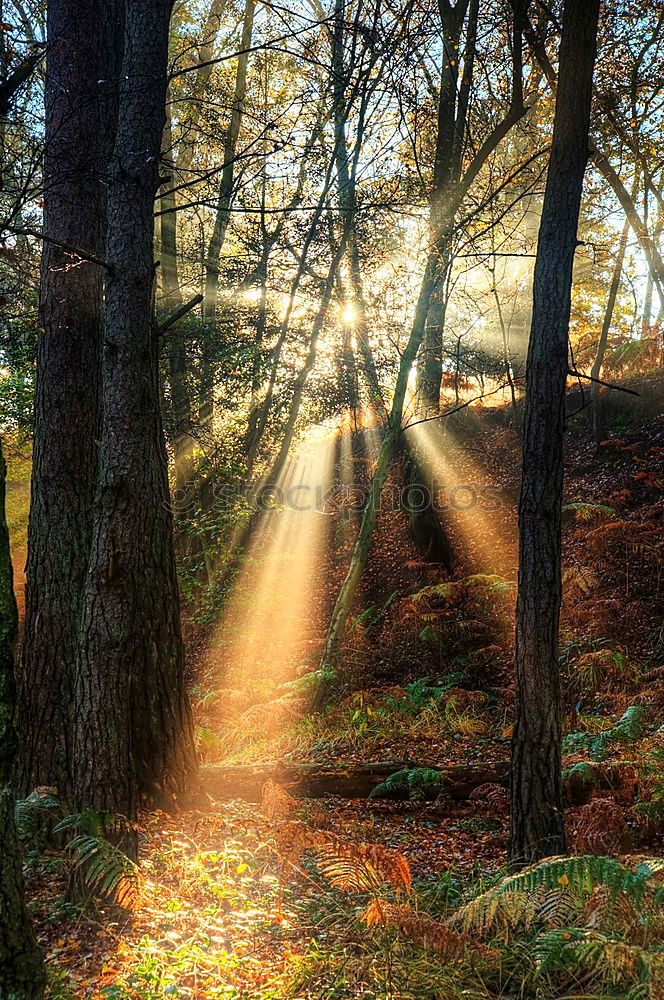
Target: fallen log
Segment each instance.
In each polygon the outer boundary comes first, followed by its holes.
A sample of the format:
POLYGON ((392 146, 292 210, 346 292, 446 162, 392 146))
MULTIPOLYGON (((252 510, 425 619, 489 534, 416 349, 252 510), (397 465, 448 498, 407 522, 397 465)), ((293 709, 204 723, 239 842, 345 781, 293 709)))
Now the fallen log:
MULTIPOLYGON (((257 764, 202 764, 200 771, 201 785, 204 792, 216 799, 240 798, 250 802, 261 802, 263 785, 269 780, 281 785, 298 798, 320 798, 329 795, 350 799, 366 799, 387 777, 401 770, 425 767, 440 771, 444 780, 443 797, 458 802, 466 802, 475 789, 486 784, 509 787, 509 760, 498 760, 452 765, 441 765, 409 761, 374 762, 359 764, 338 765, 279 761, 257 764)), ((594 777, 591 782, 578 775, 571 776, 564 783, 566 805, 582 805, 603 789, 632 801, 637 793, 636 771, 621 764, 590 764, 594 777)), ((402 799, 408 795, 391 794, 380 797, 402 799)))
MULTIPOLYGON (((367 798, 374 789, 391 774, 404 769, 424 766, 413 762, 377 762, 339 766, 328 764, 300 764, 278 761, 264 764, 239 764, 227 765, 207 764, 201 765, 201 781, 203 789, 214 798, 241 798, 255 803, 261 800, 263 786, 268 779, 283 786, 292 794, 299 797, 318 798, 331 794, 343 798, 367 798)), ((446 794, 456 801, 465 801, 473 790, 483 784, 492 783, 506 786, 508 782, 509 761, 483 761, 478 763, 446 766, 431 764, 424 765, 440 771, 443 776, 446 794)))

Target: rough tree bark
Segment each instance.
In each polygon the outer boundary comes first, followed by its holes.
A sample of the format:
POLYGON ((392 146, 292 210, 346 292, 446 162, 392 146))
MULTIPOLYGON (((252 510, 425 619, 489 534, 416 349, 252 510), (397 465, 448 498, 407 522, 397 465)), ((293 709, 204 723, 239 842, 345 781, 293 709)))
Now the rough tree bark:
POLYGON ((76 750, 78 775, 74 804, 134 819, 140 804, 167 806, 186 797, 195 778, 196 765, 190 710, 184 684, 184 666, 167 476, 167 460, 159 407, 157 335, 152 315, 155 271, 153 257, 153 205, 158 183, 158 162, 164 118, 170 3, 163 0, 127 0, 126 37, 114 154, 108 173, 106 257, 114 270, 107 280, 102 368, 103 410, 92 541, 85 592, 77 670, 76 750))
POLYGON ((565 850, 561 777, 561 705, 558 660, 558 635, 561 594, 561 514, 562 504, 564 404, 568 364, 568 331, 571 303, 572 273, 583 182, 589 152, 588 139, 599 0, 566 0, 559 60, 559 76, 551 153, 539 235, 534 281, 533 314, 527 364, 522 486, 519 510, 520 551, 516 630, 516 715, 512 746, 510 858, 517 867, 565 850))
POLYGON ((6 470, 0 441, 0 841, 2 845, 0 856, 0 999, 5 1000, 39 1000, 43 994, 45 979, 41 954, 35 940, 23 896, 22 856, 14 819, 15 789, 15 765, 18 743, 15 727, 16 698, 14 668, 14 652, 17 636, 17 611, 14 596, 8 532, 5 515, 5 492, 6 470))
MULTIPOLYGON (((82 596, 91 532, 91 513, 100 422, 100 380, 99 361, 102 279, 101 268, 47 242, 43 243, 40 304, 43 331, 38 340, 36 396, 26 590, 26 610, 20 690, 22 789, 41 785, 57 786, 64 799, 71 797, 73 673, 82 596)), ((44 232, 103 259, 103 205, 100 178, 100 91, 101 67, 98 36, 102 5, 94 0, 52 0, 47 11, 46 125, 44 175, 44 232)))

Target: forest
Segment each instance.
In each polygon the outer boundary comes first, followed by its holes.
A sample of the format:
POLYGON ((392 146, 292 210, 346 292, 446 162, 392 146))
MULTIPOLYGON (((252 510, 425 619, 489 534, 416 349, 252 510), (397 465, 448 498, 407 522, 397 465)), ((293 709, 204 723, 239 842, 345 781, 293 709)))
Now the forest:
POLYGON ((664 0, 0 0, 0 1000, 664 1000, 664 0))

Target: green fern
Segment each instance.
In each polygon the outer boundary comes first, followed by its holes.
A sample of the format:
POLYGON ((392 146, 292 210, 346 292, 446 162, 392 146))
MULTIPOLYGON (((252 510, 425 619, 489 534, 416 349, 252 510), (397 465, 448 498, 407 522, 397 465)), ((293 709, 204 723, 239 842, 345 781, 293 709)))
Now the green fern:
POLYGON ((468 675, 459 671, 445 675, 439 682, 431 683, 429 676, 416 679, 405 686, 404 690, 407 697, 410 708, 418 711, 426 707, 433 701, 440 702, 446 693, 452 688, 468 683, 468 675))
POLYGON ((540 862, 504 879, 498 884, 463 906, 454 918, 463 924, 464 930, 483 933, 491 929, 504 933, 519 926, 530 927, 541 919, 542 891, 561 891, 580 903, 588 898, 598 885, 606 886, 609 899, 615 899, 623 892, 635 908, 644 907, 645 896, 650 895, 650 907, 654 906, 661 890, 653 881, 664 869, 664 859, 651 859, 640 861, 633 866, 608 857, 586 855, 575 857, 557 857, 540 862))
POLYGON ((320 685, 332 684, 337 681, 338 675, 335 670, 327 668, 322 668, 302 674, 302 675, 290 681, 284 683, 283 687, 295 695, 303 697, 312 695, 320 685))
POLYGON ((357 628, 361 626, 368 632, 375 628, 382 623, 391 605, 400 592, 394 591, 388 597, 386 601, 382 604, 375 604, 371 605, 358 615, 352 622, 348 634, 350 635, 357 628))
POLYGON ((631 705, 625 712, 616 725, 597 734, 585 733, 572 733, 565 737, 563 744, 565 750, 587 750, 593 760, 600 761, 604 759, 611 748, 617 745, 621 746, 637 742, 644 736, 646 712, 645 707, 638 705, 631 705))
POLYGON ((640 777, 645 785, 650 787, 648 800, 638 802, 633 808, 637 815, 644 818, 648 823, 657 828, 664 827, 664 746, 655 746, 650 751, 648 759, 640 768, 640 777))
POLYGON ((591 752, 597 759, 601 759, 610 747, 617 744, 622 745, 634 743, 643 738, 645 725, 645 710, 643 706, 633 705, 627 709, 615 727, 598 734, 591 746, 591 752))
POLYGON ((585 638, 579 639, 575 638, 565 640, 560 643, 559 656, 561 668, 568 669, 572 663, 587 653, 593 653, 605 649, 613 650, 613 645, 610 639, 603 637, 589 639, 585 638))
POLYGON ((459 588, 459 584, 454 582, 449 582, 429 586, 424 588, 412 595, 412 600, 415 605, 424 600, 439 599, 448 600, 457 594, 459 588))
POLYGON ((588 521, 599 516, 615 516, 616 512, 612 507, 596 503, 584 502, 571 502, 563 506, 562 510, 565 512, 569 511, 574 513, 577 521, 588 521))
POLYGON ((596 787, 600 781, 596 770, 588 761, 580 761, 562 770, 562 777, 564 782, 577 782, 592 787, 596 787))
POLYGON ((62 812, 62 806, 56 796, 55 789, 48 787, 39 787, 24 799, 17 800, 15 804, 15 822, 20 837, 25 840, 38 839, 45 825, 49 825, 53 818, 62 812))
POLYGON ((582 981, 587 983, 600 981, 615 986, 649 983, 651 955, 638 945, 628 943, 617 937, 578 927, 568 927, 548 931, 540 935, 534 943, 534 953, 538 978, 550 979, 561 975, 576 982, 582 981))
POLYGON ((407 798, 413 800, 435 799, 444 788, 445 780, 444 775, 435 768, 415 768, 401 770, 391 775, 372 790, 369 798, 407 798))
POLYGON ((118 822, 116 817, 89 810, 66 816, 54 829, 54 834, 71 830, 78 832, 68 843, 66 848, 72 858, 74 871, 90 894, 105 900, 112 900, 124 907, 133 907, 139 894, 141 879, 139 866, 103 834, 111 825, 117 828, 118 822))
POLYGON ((514 588, 514 583, 497 574, 485 574, 479 573, 467 577, 463 582, 467 588, 480 588, 490 593, 498 595, 510 595, 514 588))

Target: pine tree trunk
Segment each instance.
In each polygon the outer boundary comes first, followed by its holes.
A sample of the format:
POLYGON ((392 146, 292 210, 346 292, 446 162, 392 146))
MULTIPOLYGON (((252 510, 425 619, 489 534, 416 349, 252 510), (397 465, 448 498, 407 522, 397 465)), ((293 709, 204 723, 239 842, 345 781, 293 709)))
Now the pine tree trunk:
POLYGON ((17 635, 17 620, 5 509, 5 490, 6 470, 0 442, 0 841, 2 845, 0 856, 0 997, 4 1000, 39 1000, 43 994, 45 979, 41 954, 35 940, 23 895, 22 857, 14 819, 15 792, 14 781, 15 762, 18 745, 15 727, 15 700, 14 651, 17 635))
POLYGON ((430 198, 430 226, 432 243, 439 248, 436 285, 432 291, 428 315, 424 331, 417 383, 419 407, 424 414, 435 414, 439 412, 443 367, 442 357, 445 320, 444 286, 450 262, 449 247, 439 239, 449 219, 448 204, 453 183, 460 178, 469 93, 474 64, 478 10, 477 0, 472 0, 466 32, 463 81, 459 87, 457 79, 457 63, 461 36, 469 6, 468 0, 458 0, 455 4, 440 4, 440 10, 443 45, 441 76, 437 113, 437 139, 434 157, 433 182, 430 198))
POLYGON ((540 229, 534 280, 533 314, 527 364, 522 486, 519 512, 520 554, 516 631, 516 715, 512 746, 510 859, 518 866, 565 850, 561 780, 561 704, 558 659, 558 636, 561 595, 561 513, 562 505, 564 407, 568 362, 568 336, 573 265, 583 181, 588 157, 588 139, 599 0, 566 0, 560 51, 560 66, 552 147, 540 229))
POLYGON ((188 795, 196 772, 191 715, 184 684, 184 665, 167 475, 167 460, 159 406, 157 337, 153 319, 153 205, 158 182, 158 162, 164 118, 170 4, 159 0, 128 0, 126 34, 132 43, 125 50, 114 156, 108 174, 108 216, 106 255, 114 270, 107 283, 102 371, 103 389, 103 421, 91 551, 83 611, 77 685, 76 747, 78 776, 74 805, 123 815, 132 821, 141 805, 169 806, 188 795))
MULTIPOLYGON (((65 800, 71 797, 73 675, 82 593, 91 534, 91 515, 100 420, 100 379, 99 362, 102 280, 101 269, 45 242, 43 246, 40 303, 42 330, 38 343, 34 438, 26 588, 26 610, 20 693, 22 784, 24 791, 38 785, 57 786, 65 800)), ((103 150, 100 140, 100 61, 97 36, 102 7, 91 0, 54 0, 48 5, 44 187, 44 232, 103 258, 103 205, 99 171, 103 150)))

